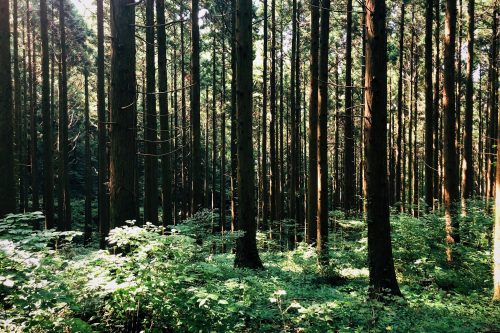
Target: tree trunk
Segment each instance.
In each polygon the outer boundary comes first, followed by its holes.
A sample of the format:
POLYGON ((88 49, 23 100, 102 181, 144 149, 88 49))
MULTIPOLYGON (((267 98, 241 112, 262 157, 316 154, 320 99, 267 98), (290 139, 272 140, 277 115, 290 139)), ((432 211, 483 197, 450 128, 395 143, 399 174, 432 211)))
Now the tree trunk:
POLYGON ((368 233, 368 256, 370 293, 373 298, 383 293, 389 293, 395 295, 401 295, 396 278, 392 254, 389 215, 389 204, 387 186, 387 84, 387 38, 385 24, 386 9, 384 0, 366 0, 366 9, 370 14, 366 16, 366 59, 364 124, 365 136, 366 198, 368 233))
POLYGON ((433 133, 434 126, 433 119, 433 99, 432 64, 432 39, 433 7, 433 0, 426 0, 426 7, 425 38, 425 90, 425 193, 426 211, 428 212, 433 207, 433 195, 434 191, 433 186, 433 155, 434 157, 433 146, 434 140, 433 133))
POLYGON ((235 230, 237 215, 237 209, 236 205, 237 191, 237 146, 236 141, 237 137, 236 106, 236 68, 237 70, 236 61, 236 0, 231 0, 231 67, 231 114, 230 118, 231 128, 230 136, 231 140, 230 152, 231 158, 230 157, 231 171, 231 182, 230 186, 231 194, 231 231, 235 230))
POLYGON ((276 111, 276 50, 275 5, 275 0, 271 0, 271 60, 270 83, 270 112, 271 118, 270 125, 270 153, 271 175, 270 173, 271 194, 270 198, 271 202, 271 221, 275 221, 279 219, 280 202, 279 183, 278 161, 277 150, 277 146, 276 111))
POLYGON ((354 151, 354 134, 352 92, 352 82, 351 78, 352 64, 352 10, 352 0, 347 0, 346 42, 346 52, 345 56, 346 68, 345 78, 346 76, 345 99, 344 137, 344 209, 347 215, 354 207, 355 186, 356 174, 354 151))
POLYGON ((101 249, 105 248, 106 242, 105 238, 109 235, 109 211, 108 176, 107 149, 107 141, 106 134, 107 130, 106 121, 106 104, 105 95, 104 66, 104 34, 103 11, 103 0, 97 0, 97 89, 97 106, 98 128, 98 208, 99 222, 100 244, 101 249))
POLYGON ((156 1, 157 29, 157 43, 158 53, 157 57, 158 69, 158 88, 160 92, 158 96, 160 121, 161 159, 161 187, 162 209, 162 226, 166 227, 172 223, 172 187, 171 183, 172 179, 170 160, 171 147, 170 142, 171 136, 168 122, 169 118, 167 94, 167 71, 166 48, 165 17, 165 5, 164 1, 156 1))
POLYGON ((2 79, 0 86, 0 156, 2 156, 0 164, 0 171, 2 176, 0 178, 0 218, 3 218, 6 214, 15 212, 16 203, 14 169, 14 145, 13 138, 14 134, 13 123, 13 108, 12 93, 11 70, 10 39, 10 28, 9 1, 2 1, 0 4, 0 72, 2 79))
POLYGON ((110 218, 112 227, 121 226, 125 221, 137 218, 136 206, 137 196, 135 190, 135 182, 134 171, 135 163, 131 163, 130 159, 136 160, 135 142, 136 140, 134 127, 136 115, 135 36, 135 7, 130 5, 130 0, 116 0, 111 2, 111 34, 112 38, 111 69, 111 89, 110 93, 111 105, 111 123, 110 139, 111 143, 110 162, 110 218))
POLYGON ((446 241, 448 245, 447 252, 447 257, 450 262, 452 259, 451 247, 454 243, 459 241, 458 230, 458 207, 459 203, 458 178, 457 152, 456 141, 455 121, 456 113, 454 102, 455 102, 455 48, 456 26, 456 0, 446 0, 446 7, 445 32, 444 45, 444 79, 443 110, 444 114, 443 125, 444 147, 444 169, 445 191, 444 196, 446 241))
POLYGON ((248 0, 237 0, 236 17, 236 82, 237 102, 236 106, 237 118, 237 156, 238 198, 239 199, 237 229, 246 232, 243 236, 237 239, 236 244, 235 266, 258 269, 263 267, 258 252, 256 244, 256 226, 254 204, 254 165, 252 135, 252 97, 253 85, 252 62, 253 57, 252 46, 252 2, 248 0))
POLYGON ((53 165, 52 125, 50 106, 49 66, 48 24, 47 15, 47 4, 46 0, 40 0, 40 29, 42 48, 42 111, 43 133, 43 177, 44 181, 43 196, 43 203, 45 218, 45 225, 47 229, 55 228, 54 219, 54 205, 53 192, 54 188, 53 165))
POLYGON ((198 20, 199 6, 199 0, 192 0, 191 5, 191 91, 191 115, 192 141, 191 139, 192 158, 191 169, 192 175, 191 198, 192 198, 191 207, 192 213, 197 212, 201 207, 203 203, 202 193, 202 179, 201 150, 200 103, 200 36, 198 20))
MULTIPOLYGON (((439 50, 440 48, 440 9, 439 0, 434 0, 435 28, 435 41, 436 45, 435 64, 434 86, 433 109, 433 124, 434 126, 433 131, 434 137, 433 158, 433 162, 432 166, 434 171, 433 176, 433 188, 434 192, 433 197, 433 201, 436 200, 439 204, 440 194, 440 183, 439 160, 440 142, 441 142, 439 134, 440 119, 439 114, 440 84, 440 63, 441 55, 439 50)), ((435 209, 434 201, 432 208, 435 209)))
POLYGON ((262 202, 262 221, 260 221, 260 228, 263 229, 267 228, 269 215, 269 194, 268 181, 267 158, 267 102, 268 98, 267 91, 267 72, 268 26, 267 0, 263 0, 263 11, 264 9, 263 18, 263 56, 262 91, 262 126, 261 131, 262 131, 261 154, 261 175, 260 180, 262 184, 262 194, 261 198, 262 202))
POLYGON ((155 87, 156 89, 155 66, 155 36, 154 25, 155 21, 154 16, 154 4, 153 0, 146 0, 146 81, 146 108, 142 111, 145 112, 144 137, 144 146, 145 150, 144 163, 144 221, 158 224, 158 183, 157 179, 158 167, 157 144, 157 121, 156 100, 155 87))
MULTIPOLYGON (((310 244, 315 242, 317 234, 322 232, 315 227, 320 223, 317 219, 317 211, 321 198, 318 198, 319 189, 318 186, 326 186, 323 184, 318 185, 318 174, 320 167, 318 163, 319 154, 318 145, 318 131, 320 124, 318 127, 318 116, 321 111, 318 108, 318 78, 319 72, 318 68, 319 50, 319 24, 320 17, 319 4, 319 0, 311 0, 311 12, 310 25, 311 33, 310 56, 310 78, 309 101, 309 136, 308 145, 309 147, 308 174, 307 219, 306 242, 310 244)), ((318 237, 318 247, 321 241, 318 237)), ((328 47, 328 41, 324 41, 328 47)), ((325 108, 327 104, 324 100, 325 108)))
POLYGON ((397 137, 396 176, 396 202, 400 207, 400 212, 403 206, 402 189, 404 179, 404 175, 402 174, 403 152, 402 142, 403 138, 403 64, 404 31, 405 2, 403 1, 401 4, 400 27, 399 36, 399 62, 398 81, 397 104, 397 114, 398 122, 397 137))
POLYGON ((91 159, 90 136, 90 127, 89 104, 88 77, 88 73, 87 69, 84 69, 84 82, 85 104, 84 112, 85 124, 85 214, 84 237, 84 241, 86 245, 91 239, 92 229, 92 213, 91 209, 92 193, 92 182, 91 159))
POLYGON ((318 148, 317 151, 317 170, 318 174, 317 199, 317 246, 318 256, 320 264, 324 265, 328 265, 328 164, 327 160, 328 140, 328 65, 329 43, 329 22, 330 0, 323 0, 321 11, 321 22, 319 64, 319 97, 317 110, 319 119, 317 131, 318 148))

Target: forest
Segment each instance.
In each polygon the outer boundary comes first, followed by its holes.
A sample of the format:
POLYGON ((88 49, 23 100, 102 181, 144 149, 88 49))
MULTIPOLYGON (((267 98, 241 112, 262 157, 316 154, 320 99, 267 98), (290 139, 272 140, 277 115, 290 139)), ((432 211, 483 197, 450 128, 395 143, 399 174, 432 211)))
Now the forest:
POLYGON ((423 332, 500 332, 500 145, 499 41, 500 0, 0 0, 0 332, 423 332))

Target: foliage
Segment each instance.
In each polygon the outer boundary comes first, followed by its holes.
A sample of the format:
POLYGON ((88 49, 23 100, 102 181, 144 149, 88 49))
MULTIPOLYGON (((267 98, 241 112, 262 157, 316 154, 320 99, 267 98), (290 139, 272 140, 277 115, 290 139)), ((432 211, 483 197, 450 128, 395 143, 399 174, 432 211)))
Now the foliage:
MULTIPOLYGON (((58 251, 49 247, 26 248, 19 236, 17 240, 6 240, 8 226, 33 223, 29 216, 9 217, 0 224, 0 326, 4 330, 18 332, 140 332, 475 332, 499 330, 500 307, 489 300, 491 279, 488 239, 491 235, 492 220, 478 204, 470 203, 470 212, 462 222, 463 243, 454 247, 458 261, 450 265, 445 262, 442 221, 440 216, 426 215, 417 219, 406 215, 392 216, 393 244, 398 277, 404 296, 384 303, 367 298, 366 227, 362 221, 336 216, 331 232, 330 265, 319 271, 314 247, 301 243, 293 251, 279 252, 279 239, 265 240, 267 233, 260 233, 265 271, 253 271, 233 268, 232 249, 234 237, 212 232, 219 220, 216 213, 205 211, 167 230, 150 224, 138 226, 131 222, 112 231, 109 237, 110 248, 106 251, 68 245, 58 251)), ((24 236, 28 240, 36 231, 24 236)))

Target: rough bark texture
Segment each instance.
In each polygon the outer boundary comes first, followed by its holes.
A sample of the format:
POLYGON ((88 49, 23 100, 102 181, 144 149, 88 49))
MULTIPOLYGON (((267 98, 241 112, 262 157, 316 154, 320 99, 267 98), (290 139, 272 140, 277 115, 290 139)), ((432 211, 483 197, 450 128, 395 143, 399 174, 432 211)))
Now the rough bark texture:
POLYGON ((192 0, 191 5, 191 121, 192 135, 191 139, 192 157, 192 161, 191 165, 192 175, 191 196, 192 200, 191 205, 192 213, 197 212, 201 207, 203 203, 202 178, 201 150, 200 107, 200 36, 198 20, 199 4, 199 0, 192 0))
POLYGON ((0 156, 2 156, 0 164, 0 200, 0 218, 2 218, 8 213, 14 213, 16 204, 15 197, 14 164, 14 148, 13 137, 14 133, 13 124, 13 109, 11 71, 10 38, 10 32, 9 1, 0 1, 0 74, 2 78, 0 85, 0 156))
POLYGON ((116 0, 111 2, 111 33, 112 37, 111 44, 111 89, 110 93, 111 121, 110 139, 111 143, 110 160, 110 219, 112 227, 123 225, 125 221, 137 218, 136 204, 137 196, 135 185, 135 163, 131 163, 131 159, 136 160, 135 142, 136 140, 134 127, 136 114, 135 40, 135 8, 130 0, 116 0))
POLYGON ((256 244, 256 225, 254 205, 254 164, 252 140, 252 93, 253 89, 252 61, 253 57, 252 48, 252 0, 237 0, 236 29, 236 69, 237 73, 236 84, 237 140, 237 154, 238 200, 239 198, 237 229, 245 232, 244 236, 237 239, 236 246, 235 267, 262 268, 262 263, 259 256, 256 244))
POLYGON ((158 53, 157 57, 158 67, 158 86, 160 93, 158 97, 159 112, 160 116, 161 162, 161 187, 162 209, 162 225, 165 227, 172 224, 172 182, 170 158, 170 131, 168 122, 169 118, 167 95, 167 71, 166 48, 165 17, 165 5, 164 1, 156 1, 157 27, 157 43, 158 53))
POLYGON ((323 0, 321 10, 320 54, 319 55, 319 78, 318 123, 317 137, 318 141, 317 160, 318 183, 317 192, 317 247, 319 262, 323 265, 328 264, 328 158, 327 154, 328 148, 328 67, 329 39, 329 22, 330 0, 323 0))
POLYGON ((47 229, 55 228, 54 219, 54 202, 53 193, 54 189, 53 164, 52 127, 52 119, 50 107, 49 64, 48 26, 47 13, 47 4, 46 0, 40 0, 40 29, 42 49, 42 96, 43 148, 43 205, 46 222, 45 225, 47 229))
POLYGON ((346 80, 345 95, 345 107, 344 130, 344 209, 347 214, 349 214, 355 203, 354 199, 355 193, 355 187, 356 173, 354 151, 354 130, 352 94, 352 81, 351 77, 352 65, 352 57, 351 53, 352 47, 352 0, 347 0, 346 42, 346 52, 345 56, 346 70, 345 76, 346 80))
POLYGON ((158 180, 157 131, 156 90, 155 63, 154 12, 154 4, 153 0, 146 0, 146 90, 146 110, 143 109, 145 122, 144 127, 144 146, 145 150, 144 163, 144 221, 158 224, 158 180))
POLYGON ((384 0, 366 0, 366 54, 364 128, 365 132, 366 182, 366 198, 368 233, 368 253, 369 275, 371 295, 376 297, 382 293, 388 293, 396 295, 400 294, 395 274, 392 253, 389 216, 389 205, 387 183, 387 81, 387 38, 385 26, 386 7, 384 0))
POLYGON ((318 173, 319 169, 318 160, 318 95, 318 77, 319 73, 318 68, 319 46, 319 0, 311 0, 311 14, 310 23, 311 33, 310 56, 310 78, 309 101, 309 134, 308 141, 309 147, 308 174, 307 219, 306 242, 310 244, 315 242, 317 233, 316 228, 317 223, 318 195, 318 173))
POLYGON ((425 40, 425 52, 424 57, 425 65, 425 200, 427 207, 426 209, 432 209, 434 192, 433 185, 433 160, 434 154, 433 150, 434 140, 433 131, 434 127, 433 120, 433 96, 432 67, 432 42, 433 32, 432 28, 433 20, 433 0, 426 0, 426 7, 425 40))
POLYGON ((443 114, 444 158, 444 173, 445 189, 444 196, 446 241, 449 247, 447 251, 449 260, 451 260, 451 245, 459 241, 458 234, 458 216, 459 194, 458 185, 459 177, 458 172, 456 138, 455 123, 456 119, 455 104, 455 50, 456 28, 456 0, 446 0, 446 7, 445 28, 444 49, 444 73, 443 114))

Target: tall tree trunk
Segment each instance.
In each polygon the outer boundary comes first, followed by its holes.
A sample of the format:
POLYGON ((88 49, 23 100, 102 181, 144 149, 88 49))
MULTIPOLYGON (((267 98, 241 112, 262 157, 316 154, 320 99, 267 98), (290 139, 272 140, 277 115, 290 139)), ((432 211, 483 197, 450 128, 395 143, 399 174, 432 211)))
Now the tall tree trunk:
POLYGON ((222 74, 221 72, 222 80, 221 103, 221 145, 220 178, 220 230, 223 234, 225 232, 226 216, 226 111, 227 113, 226 106, 226 49, 225 36, 223 33, 222 38, 222 74))
MULTIPOLYGON (((493 280, 494 286, 493 299, 500 302, 500 168, 496 167, 496 176, 495 205, 495 216, 493 236, 493 243, 494 241, 493 250, 493 280)), ((497 161, 500 160, 500 145, 497 145, 497 161)), ((494 19, 498 21, 498 9, 496 9, 494 13, 494 19)), ((500 142, 500 130, 497 133, 497 142, 500 142)), ((500 109, 497 109, 496 114, 500 113, 500 109)), ((497 116, 497 121, 500 121, 500 117, 497 116)), ((498 127, 500 128, 500 123, 497 123, 498 127)), ((496 108, 500 108, 499 104, 496 108)))
POLYGON ((396 201, 400 207, 401 212, 403 205, 402 190, 404 193, 403 187, 404 176, 402 172, 403 154, 403 148, 402 144, 403 138, 403 65, 404 30, 405 4, 404 0, 401 4, 400 26, 399 37, 399 62, 398 81, 397 104, 397 116, 398 120, 397 139, 396 174, 396 201))
POLYGON ((230 188, 231 192, 231 231, 235 230, 237 215, 236 199, 237 195, 237 145, 236 140, 237 136, 236 109, 236 74, 237 76, 236 69, 237 69, 236 62, 236 0, 231 0, 231 67, 231 114, 230 118, 231 128, 230 132, 231 144, 230 148, 231 180, 230 188))
POLYGON ((136 159, 136 140, 134 127, 135 123, 136 113, 135 38, 135 7, 130 5, 130 0, 116 0, 111 2, 111 34, 112 38, 111 69, 111 89, 110 93, 111 107, 111 126, 110 137, 111 141, 110 164, 110 214, 111 226, 122 226, 125 221, 137 218, 136 206, 137 196, 135 190, 134 163, 130 163, 131 158, 136 159))
MULTIPOLYGON (((317 216, 317 211, 321 198, 318 198, 319 189, 318 186, 325 186, 325 184, 318 185, 318 173, 320 167, 318 163, 319 154, 318 145, 318 131, 320 124, 318 127, 318 116, 320 111, 318 111, 318 78, 319 72, 318 68, 319 50, 319 24, 320 17, 319 8, 320 0, 311 0, 311 11, 310 26, 311 32, 310 55, 310 78, 309 101, 309 138, 308 142, 309 150, 308 170, 309 174, 308 177, 307 216, 306 223, 307 227, 306 234, 306 242, 310 244, 315 242, 317 234, 322 232, 316 229, 318 223, 317 216)), ((328 101, 322 101, 326 108, 327 102, 328 101)), ((321 241, 318 237, 318 246, 321 241)), ((328 42, 321 40, 325 42, 328 47, 328 42)))
POLYGON ((239 199, 237 229, 245 232, 243 236, 237 239, 236 244, 235 267, 262 268, 262 263, 259 256, 256 244, 256 226, 254 204, 254 164, 252 138, 252 98, 253 84, 252 61, 253 57, 252 46, 252 2, 248 0, 237 0, 236 17, 236 63, 237 119, 237 155, 238 195, 239 199))
POLYGON ((60 49, 61 79, 59 91, 59 144, 60 148, 59 165, 59 178, 61 183, 62 207, 62 216, 58 216, 58 230, 71 230, 71 208, 69 186, 69 169, 68 152, 69 148, 68 133, 68 104, 67 81, 67 62, 65 17, 66 13, 64 6, 65 0, 59 0, 60 49))
POLYGON ((262 92, 262 128, 261 157, 261 175, 260 179, 262 184, 262 194, 261 198, 262 202, 262 220, 260 224, 260 228, 264 229, 268 227, 269 211, 269 193, 267 159, 267 102, 268 98, 267 91, 267 64, 268 60, 267 56, 268 50, 268 23, 267 0, 263 0, 263 11, 264 9, 263 18, 263 55, 262 92))
POLYGON ((434 154, 433 149, 434 140, 433 133, 434 126, 433 119, 433 99, 432 64, 432 42, 433 4, 433 0, 426 0, 426 7, 425 38, 425 52, 424 56, 425 60, 425 139, 425 192, 426 212, 433 207, 433 195, 434 191, 433 186, 433 158, 434 154))
POLYGON ((344 209, 347 215, 351 213, 350 212, 354 207, 356 173, 354 151, 354 134, 352 92, 352 81, 351 77, 352 65, 352 10, 352 0, 347 0, 346 42, 346 52, 345 56, 346 68, 345 79, 346 77, 345 98, 344 138, 344 209))
POLYGON ((297 9, 297 0, 292 0, 292 40, 290 66, 291 70, 290 77, 290 150, 290 188, 289 192, 290 198, 290 218, 298 224, 298 193, 297 189, 299 180, 298 179, 299 175, 298 168, 298 146, 296 132, 297 123, 296 100, 296 72, 297 70, 296 65, 297 41, 296 37, 297 33, 296 15, 297 9))
POLYGON ((47 13, 47 4, 46 0, 40 0, 40 29, 42 48, 42 111, 43 133, 43 177, 44 181, 43 196, 43 202, 45 218, 45 228, 50 229, 55 227, 54 220, 54 201, 53 194, 54 188, 52 130, 52 124, 50 108, 49 64, 48 26, 47 13))
MULTIPOLYGON (((182 134, 181 145, 182 154, 181 161, 181 187, 182 191, 181 200, 181 205, 182 209, 180 218, 183 219, 188 215, 189 209, 189 199, 190 197, 189 193, 188 166, 188 157, 189 153, 188 148, 188 127, 186 115, 187 106, 186 103, 186 90, 185 81, 186 77, 185 66, 185 44, 184 40, 185 36, 184 27, 184 22, 181 22, 180 35, 181 33, 181 48, 180 52, 181 70, 181 130, 182 134)), ((184 15, 184 9, 181 2, 181 15, 184 15)))
POLYGON ((172 187, 171 183, 172 179, 171 170, 170 157, 171 147, 170 142, 171 136, 170 136, 168 104, 167 96, 167 70, 166 47, 165 18, 165 5, 164 1, 156 1, 157 29, 157 43, 158 53, 157 57, 158 69, 158 86, 160 93, 158 96, 160 121, 161 158, 161 187, 162 209, 162 224, 164 228, 172 223, 172 187))
POLYGON ((468 39, 467 48, 468 52, 466 74, 465 118, 464 145, 464 153, 462 171, 463 175, 462 182, 462 196, 465 206, 465 199, 470 199, 473 193, 474 173, 472 142, 473 128, 473 76, 474 28, 474 0, 468 0, 468 39))
POLYGON ((385 24, 386 11, 385 0, 366 0, 366 9, 370 14, 366 16, 366 61, 365 84, 365 103, 364 112, 366 179, 368 239, 368 259, 371 296, 376 297, 382 293, 388 293, 396 295, 401 295, 396 278, 392 254, 389 215, 389 204, 387 186, 387 84, 387 38, 385 24))
POLYGON ((15 212, 16 202, 15 190, 14 159, 14 144, 13 139, 14 135, 13 122, 12 82, 10 46, 10 28, 9 1, 2 1, 0 4, 0 73, 2 77, 0 85, 0 156, 2 156, 0 164, 0 171, 2 176, 0 178, 0 218, 3 218, 6 214, 15 212))
POLYGON ((192 0, 191 3, 191 106, 191 121, 192 135, 191 140, 192 158, 191 169, 192 175, 191 198, 192 198, 191 207, 192 213, 197 212, 201 207, 203 203, 202 181, 201 146, 200 108, 200 36, 198 20, 199 6, 199 0, 192 0))
MULTIPOLYGON (((434 172, 433 177, 433 191, 434 189, 433 200, 439 202, 440 196, 440 186, 439 158, 440 144, 441 142, 439 132, 440 121, 439 112, 440 86, 440 62, 441 56, 440 51, 440 9, 439 0, 434 0, 435 32, 435 41, 436 45, 435 64, 434 86, 433 109, 433 123, 434 127, 433 132, 434 136, 433 159, 433 164, 432 164, 434 172)), ((435 205, 433 201, 433 209, 435 205)))
POLYGON ((317 187, 317 247, 319 262, 323 265, 328 264, 328 164, 327 160, 328 140, 328 131, 327 127, 328 121, 328 65, 329 43, 329 30, 330 26, 329 22, 330 0, 323 0, 321 10, 321 22, 319 64, 319 94, 318 107, 317 111, 319 120, 317 126, 317 138, 318 142, 317 157, 318 186, 317 187))
POLYGON ((271 118, 270 125, 270 153, 271 175, 270 173, 271 195, 270 199, 271 201, 271 221, 275 221, 279 219, 280 204, 279 181, 279 175, 278 166, 276 126, 276 73, 276 39, 275 0, 271 0, 271 59, 270 82, 270 112, 271 118))
POLYGON ((90 241, 92 232, 92 213, 91 209, 92 193, 92 182, 91 159, 90 136, 90 127, 89 104, 88 77, 88 70, 84 68, 84 82, 85 104, 84 110, 85 126, 85 214, 84 237, 84 242, 87 243, 90 241))
POLYGON ((97 103, 98 131, 98 208, 99 222, 100 244, 101 249, 105 248, 106 242, 106 238, 109 232, 109 209, 108 178, 107 147, 107 141, 106 110, 104 70, 104 29, 103 0, 97 0, 97 89, 97 103))
POLYGON ((157 142, 157 122, 156 99, 155 57, 154 4, 153 0, 146 0, 146 92, 146 108, 142 111, 145 112, 144 137, 144 146, 145 150, 144 163, 144 221, 158 224, 158 181, 157 177, 158 169, 157 142))
POLYGON ((22 182, 21 175, 21 144, 20 140, 21 136, 21 98, 20 75, 19 67, 18 36, 18 0, 13 0, 12 7, 13 11, 12 15, 13 23, 13 60, 14 97, 13 120, 13 134, 14 156, 14 175, 15 183, 14 192, 10 194, 15 197, 19 194, 19 211, 23 212, 23 196, 21 182, 22 182))
POLYGON ((452 260, 451 246, 455 243, 459 241, 458 230, 458 212, 459 198, 458 183, 459 179, 458 175, 457 154, 455 123, 456 112, 454 103, 455 101, 455 49, 456 27, 456 0, 446 0, 446 7, 445 31, 444 46, 444 79, 443 110, 444 114, 443 125, 444 147, 444 169, 445 191, 444 196, 446 241, 448 245, 447 253, 448 261, 452 260))
POLYGON ((216 184, 217 162, 217 141, 216 116, 217 112, 216 105, 216 94, 217 89, 216 72, 216 65, 217 61, 216 52, 216 34, 213 32, 212 53, 212 116, 211 118, 212 122, 212 164, 211 195, 211 208, 213 211, 216 207, 216 184))

